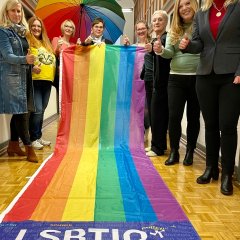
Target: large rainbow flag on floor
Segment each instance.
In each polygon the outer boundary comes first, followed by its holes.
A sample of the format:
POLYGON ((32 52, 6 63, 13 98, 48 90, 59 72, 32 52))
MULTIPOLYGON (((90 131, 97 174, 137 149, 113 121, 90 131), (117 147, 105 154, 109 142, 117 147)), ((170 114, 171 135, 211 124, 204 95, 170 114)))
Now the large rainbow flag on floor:
POLYGON ((61 112, 59 129, 54 154, 44 162, 38 171, 1 216, 0 233, 0 239, 30 240, 41 239, 117 240, 174 239, 199 239, 198 235, 175 199, 166 186, 149 159, 145 154, 143 140, 143 114, 145 97, 144 90, 144 83, 139 78, 143 63, 144 49, 132 46, 128 47, 120 46, 101 45, 88 47, 74 46, 65 50, 62 55, 62 77, 61 112))

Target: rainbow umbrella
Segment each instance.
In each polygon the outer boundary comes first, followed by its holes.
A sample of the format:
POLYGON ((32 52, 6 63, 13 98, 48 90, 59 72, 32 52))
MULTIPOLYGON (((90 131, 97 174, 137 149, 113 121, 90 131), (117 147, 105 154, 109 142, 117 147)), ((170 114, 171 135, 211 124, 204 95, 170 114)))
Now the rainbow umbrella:
POLYGON ((119 38, 123 31, 125 20, 122 10, 121 6, 114 0, 39 0, 35 12, 35 14, 43 20, 46 27, 48 35, 50 39, 61 35, 61 31, 60 27, 62 22, 67 19, 71 19, 75 23, 76 27, 75 41, 79 37, 83 42, 90 33, 91 29, 91 23, 97 16, 103 19, 105 23, 104 37, 114 42, 119 38))

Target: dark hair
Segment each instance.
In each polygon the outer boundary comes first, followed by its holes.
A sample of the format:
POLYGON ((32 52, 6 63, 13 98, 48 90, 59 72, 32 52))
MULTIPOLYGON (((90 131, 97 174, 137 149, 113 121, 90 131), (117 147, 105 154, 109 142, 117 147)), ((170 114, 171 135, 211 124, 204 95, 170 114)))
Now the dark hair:
POLYGON ((92 27, 97 24, 100 23, 104 24, 103 25, 103 27, 105 27, 105 23, 103 19, 101 18, 95 18, 92 23, 92 27))

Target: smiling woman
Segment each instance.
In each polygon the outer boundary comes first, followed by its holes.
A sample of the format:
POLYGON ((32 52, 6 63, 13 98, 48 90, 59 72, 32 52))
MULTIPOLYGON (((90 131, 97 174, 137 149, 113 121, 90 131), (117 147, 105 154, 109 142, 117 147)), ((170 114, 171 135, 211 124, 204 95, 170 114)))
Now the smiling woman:
POLYGON ((38 162, 37 157, 32 147, 28 131, 28 111, 34 111, 34 107, 31 73, 30 66, 34 61, 34 56, 29 51, 29 45, 26 38, 26 34, 28 30, 27 22, 26 22, 21 2, 18 0, 5 0, 1 7, 0 14, 0 60, 1 64, 0 75, 0 113, 13 114, 10 123, 10 130, 11 136, 7 151, 9 156, 14 156, 15 154, 19 156, 27 156, 27 160, 31 162, 38 162), (26 152, 23 152, 19 146, 19 139, 20 137, 25 146, 26 152))
POLYGON ((54 77, 55 73, 56 63, 54 52, 51 44, 47 36, 45 28, 43 23, 41 19, 35 16, 30 18, 28 22, 29 23, 30 33, 28 38, 29 40, 31 51, 35 55, 35 60, 34 65, 32 69, 32 75, 34 91, 35 95, 34 96, 35 101, 36 111, 31 113, 29 123, 29 131, 32 144, 35 149, 40 149, 51 144, 51 142, 42 139, 42 128, 44 113, 49 101, 51 91, 51 87, 54 77))
POLYGON ((196 71, 199 60, 199 54, 183 54, 180 50, 178 46, 181 38, 186 35, 191 39, 192 31, 192 24, 194 16, 198 8, 197 0, 178 0, 175 2, 173 18, 170 31, 167 35, 166 44, 164 48, 160 42, 156 43, 153 50, 164 58, 171 59, 170 70, 170 75, 168 83, 168 95, 169 117, 169 134, 171 151, 169 156, 164 165, 171 165, 179 163, 179 144, 181 136, 181 122, 183 115, 185 105, 187 102, 187 119, 188 123, 187 130, 187 151, 183 163, 185 166, 189 166, 193 164, 193 154, 195 149, 200 127, 200 109, 195 88, 196 78, 196 71))

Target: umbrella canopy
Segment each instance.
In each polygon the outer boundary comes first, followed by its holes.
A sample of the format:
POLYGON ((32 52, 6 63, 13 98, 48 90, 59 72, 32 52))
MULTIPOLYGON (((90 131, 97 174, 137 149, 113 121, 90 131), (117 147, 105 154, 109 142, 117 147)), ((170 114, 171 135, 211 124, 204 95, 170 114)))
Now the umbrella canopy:
POLYGON ((35 12, 35 14, 43 20, 46 27, 49 38, 57 37, 61 35, 61 31, 60 27, 62 22, 67 19, 71 19, 76 25, 76 30, 75 38, 76 40, 79 36, 83 42, 90 34, 91 30, 91 23, 95 18, 99 17, 103 19, 105 23, 104 37, 114 42, 119 38, 123 31, 125 21, 121 6, 114 0, 39 0, 35 12))

